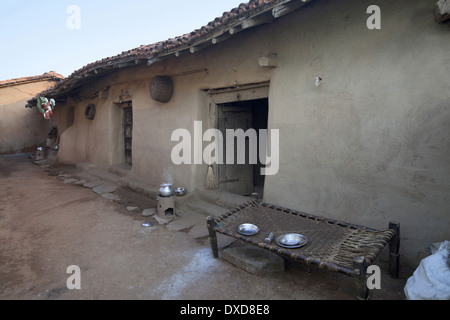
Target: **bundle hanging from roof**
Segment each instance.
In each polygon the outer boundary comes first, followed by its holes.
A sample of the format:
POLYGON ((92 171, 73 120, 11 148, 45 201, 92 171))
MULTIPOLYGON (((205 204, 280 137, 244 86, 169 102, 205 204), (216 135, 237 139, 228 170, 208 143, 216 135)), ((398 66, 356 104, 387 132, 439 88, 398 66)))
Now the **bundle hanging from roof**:
POLYGON ((39 97, 37 100, 37 108, 39 112, 43 115, 44 119, 45 119, 49 120, 53 114, 53 110, 56 104, 54 99, 50 99, 50 100, 44 97, 39 97))

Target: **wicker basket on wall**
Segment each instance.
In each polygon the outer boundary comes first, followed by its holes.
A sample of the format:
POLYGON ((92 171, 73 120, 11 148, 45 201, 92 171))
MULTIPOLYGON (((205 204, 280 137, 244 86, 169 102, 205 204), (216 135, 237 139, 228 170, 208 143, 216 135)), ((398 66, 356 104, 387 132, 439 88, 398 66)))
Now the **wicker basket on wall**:
POLYGON ((155 76, 152 80, 150 88, 150 94, 152 98, 153 99, 159 102, 165 103, 169 101, 171 99, 173 92, 173 83, 171 78, 167 76, 155 76))

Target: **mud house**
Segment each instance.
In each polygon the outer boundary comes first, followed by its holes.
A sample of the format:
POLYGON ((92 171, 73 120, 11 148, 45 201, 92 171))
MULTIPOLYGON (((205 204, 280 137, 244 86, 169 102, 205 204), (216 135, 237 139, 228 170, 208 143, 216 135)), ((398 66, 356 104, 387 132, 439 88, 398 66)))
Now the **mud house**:
MULTIPOLYGON (((208 192, 205 185, 208 162, 175 165, 171 158, 173 150, 182 139, 173 139, 174 130, 184 129, 194 136, 196 123, 202 123, 202 133, 209 129, 268 129, 268 154, 277 147, 279 153, 279 170, 273 175, 262 176, 259 169, 265 165, 260 161, 251 165, 213 165, 219 190, 243 194, 258 190, 267 202, 291 208, 383 229, 391 219, 402 222, 402 255, 413 264, 423 255, 429 244, 450 238, 450 56, 449 25, 434 18, 435 0, 373 1, 379 11, 368 11, 368 2, 358 0, 334 1, 306 1, 253 0, 224 14, 200 29, 166 41, 139 47, 85 66, 40 95, 56 99, 57 107, 53 120, 60 134, 59 159, 68 163, 88 162, 102 169, 120 168, 127 179, 137 181, 155 190, 170 176, 175 184, 186 186, 189 191, 202 190, 208 192), (271 130, 278 130, 279 141, 269 139, 271 130)), ((204 140, 198 147, 192 139, 192 158, 200 157, 210 142, 204 140)))
POLYGON ((35 148, 39 145, 45 145, 47 135, 50 129, 50 123, 46 121, 36 112, 31 112, 23 107, 26 101, 33 97, 40 92, 53 86, 64 77, 54 72, 50 72, 41 75, 1 81, 0 82, 0 154, 13 153, 17 152, 30 148, 35 148))

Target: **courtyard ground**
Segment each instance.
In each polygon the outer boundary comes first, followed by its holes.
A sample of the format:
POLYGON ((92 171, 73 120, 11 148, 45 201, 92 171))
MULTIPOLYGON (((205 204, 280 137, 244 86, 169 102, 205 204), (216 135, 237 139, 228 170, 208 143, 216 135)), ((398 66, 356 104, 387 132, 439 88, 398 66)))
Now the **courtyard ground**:
MULTIPOLYGON (((188 210, 182 210, 178 221, 168 224, 159 224, 153 217, 143 217, 142 210, 155 207, 155 199, 120 187, 115 193, 120 196, 120 202, 106 199, 91 189, 65 181, 60 176, 33 163, 28 154, 0 155, 0 299, 7 300, 237 300, 355 300, 355 284, 353 279, 347 276, 287 262, 285 272, 258 276, 241 269, 222 258, 213 259, 206 234, 206 210, 199 210, 194 214, 188 210), (81 271, 81 290, 70 290, 67 286, 67 268, 73 265, 79 266, 81 271), (152 221, 152 227, 143 227, 142 222, 152 221)), ((386 248, 375 262, 382 268, 382 289, 370 291, 372 300, 405 300, 403 289, 409 275, 401 271, 400 279, 392 279, 387 273, 387 255, 386 248)), ((232 243, 220 238, 223 247, 232 243)), ((200 206, 205 202, 200 201, 196 204, 200 206)))

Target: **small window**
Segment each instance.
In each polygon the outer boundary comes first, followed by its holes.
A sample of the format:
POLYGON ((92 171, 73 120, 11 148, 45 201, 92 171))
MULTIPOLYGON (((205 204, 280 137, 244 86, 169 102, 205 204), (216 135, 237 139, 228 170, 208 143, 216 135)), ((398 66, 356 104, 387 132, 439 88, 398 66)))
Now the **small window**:
POLYGON ((95 117, 96 112, 96 108, 94 104, 90 104, 86 107, 85 114, 85 118, 91 120, 93 120, 95 117))

